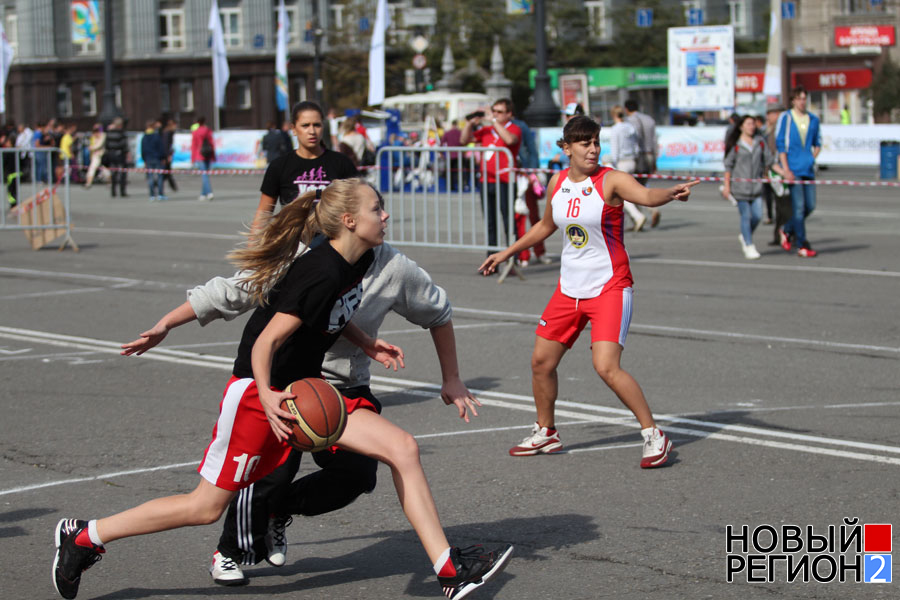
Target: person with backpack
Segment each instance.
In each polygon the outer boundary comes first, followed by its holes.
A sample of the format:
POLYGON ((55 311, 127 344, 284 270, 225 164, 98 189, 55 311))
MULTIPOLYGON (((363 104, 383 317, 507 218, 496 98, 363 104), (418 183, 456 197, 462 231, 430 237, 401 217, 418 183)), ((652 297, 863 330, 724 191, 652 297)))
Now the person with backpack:
POLYGON ((262 148, 267 160, 267 164, 271 164, 274 160, 287 153, 290 149, 290 138, 285 136, 283 131, 279 129, 274 121, 269 121, 267 125, 268 130, 262 141, 262 148))
POLYGON ((191 159, 195 169, 202 170, 202 189, 201 194, 198 198, 199 201, 210 201, 214 198, 209 176, 209 171, 213 162, 216 160, 215 145, 212 132, 205 124, 205 117, 201 116, 197 120, 198 127, 192 132, 191 151, 191 159))
MULTIPOLYGON (((749 260, 759 259, 760 255, 752 240, 752 234, 761 220, 764 189, 764 184, 761 180, 766 177, 768 168, 775 162, 775 157, 762 137, 757 135, 757 127, 755 118, 749 114, 738 118, 736 125, 727 138, 725 147, 726 155, 724 160, 725 172, 722 193, 726 199, 733 198, 736 202, 740 217, 740 241, 744 257, 749 260)), ((781 173, 781 168, 775 165, 775 169, 781 173)))

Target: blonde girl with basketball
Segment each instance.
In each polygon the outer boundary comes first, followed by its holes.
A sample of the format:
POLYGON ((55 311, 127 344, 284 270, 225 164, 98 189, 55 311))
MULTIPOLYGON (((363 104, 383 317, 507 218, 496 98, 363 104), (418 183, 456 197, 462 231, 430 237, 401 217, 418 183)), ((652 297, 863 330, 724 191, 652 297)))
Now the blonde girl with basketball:
MULTIPOLYGON (((55 529, 56 554, 53 565, 53 583, 63 598, 76 598, 82 573, 101 558, 106 544, 117 539, 217 521, 237 491, 270 473, 286 458, 291 448, 285 441, 290 430, 280 419, 292 419, 291 413, 280 409, 280 401, 293 395, 279 391, 296 379, 320 375, 324 353, 343 331, 373 359, 391 366, 403 365, 402 350, 383 341, 373 339, 348 322, 359 304, 362 278, 374 258, 371 249, 382 243, 388 216, 376 191, 362 180, 343 180, 304 195, 284 208, 242 248, 230 256, 238 266, 249 272, 246 282, 261 305, 246 324, 232 375, 220 406, 220 415, 199 470, 202 480, 192 493, 156 499, 107 518, 89 521, 62 519, 55 529), (301 240, 307 245, 315 233, 322 232, 329 240, 294 260, 294 251, 301 240)), ((376 457, 390 466, 403 509, 420 538, 449 597, 459 599, 504 567, 511 551, 480 553, 474 557, 449 546, 442 530, 413 437, 361 404, 348 409, 347 427, 338 443, 341 447, 376 457)))
POLYGON ((591 353, 596 372, 639 421, 644 440, 641 468, 659 467, 665 463, 672 446, 667 436, 657 427, 640 385, 619 365, 631 317, 632 295, 632 277, 623 237, 623 204, 629 201, 639 206, 658 207, 674 200, 687 201, 695 181, 664 189, 644 187, 628 173, 600 166, 599 124, 587 116, 577 116, 566 123, 559 146, 570 159, 570 167, 554 175, 548 184, 549 198, 543 219, 510 247, 487 258, 478 269, 486 276, 519 251, 546 239, 559 228, 565 230, 559 283, 539 322, 531 363, 533 392, 537 411, 537 419, 530 434, 508 452, 513 456, 528 456, 557 452, 563 449, 559 434, 555 427, 555 404, 558 393, 558 366, 563 356, 572 346, 587 323, 591 323, 591 353))

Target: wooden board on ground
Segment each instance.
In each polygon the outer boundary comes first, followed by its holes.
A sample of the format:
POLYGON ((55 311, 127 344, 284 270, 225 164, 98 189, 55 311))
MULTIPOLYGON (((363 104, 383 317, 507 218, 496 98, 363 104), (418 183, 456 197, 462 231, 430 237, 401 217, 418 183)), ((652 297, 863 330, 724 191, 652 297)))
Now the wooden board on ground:
POLYGON ((20 225, 27 228, 23 230, 31 246, 35 251, 65 236, 61 249, 65 248, 66 244, 71 244, 74 250, 78 252, 78 247, 70 237, 66 224, 66 216, 65 209, 58 195, 48 189, 41 192, 23 201, 13 210, 12 214, 20 216, 20 225), (59 227, 37 228, 57 224, 61 225, 59 227))

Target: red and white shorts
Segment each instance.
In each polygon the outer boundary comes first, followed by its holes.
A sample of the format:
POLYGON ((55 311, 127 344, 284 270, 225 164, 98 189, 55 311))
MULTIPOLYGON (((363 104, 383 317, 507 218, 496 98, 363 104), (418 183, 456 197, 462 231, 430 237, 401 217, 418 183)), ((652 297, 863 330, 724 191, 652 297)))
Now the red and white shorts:
POLYGON ((572 298, 562 293, 558 284, 540 319, 536 332, 539 337, 562 343, 570 349, 589 321, 591 325, 591 342, 608 341, 617 343, 624 348, 632 314, 632 301, 633 291, 632 287, 604 289, 598 297, 583 299, 572 298))
MULTIPOLYGON (((259 399, 257 387, 254 379, 232 376, 224 392, 218 419, 213 431, 212 440, 208 446, 198 471, 202 477, 219 488, 235 491, 245 488, 272 472, 286 460, 292 448, 289 444, 278 440, 272 430, 259 399)), ((348 414, 358 409, 367 409, 377 412, 376 407, 366 398, 344 398, 348 414)))

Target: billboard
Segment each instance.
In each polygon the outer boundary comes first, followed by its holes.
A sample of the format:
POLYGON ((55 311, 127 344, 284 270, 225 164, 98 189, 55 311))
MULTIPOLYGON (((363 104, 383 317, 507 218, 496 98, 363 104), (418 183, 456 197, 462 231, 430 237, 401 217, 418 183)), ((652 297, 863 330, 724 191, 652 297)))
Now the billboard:
POLYGON ((711 26, 707 27, 681 27, 668 29, 669 109, 686 111, 732 109, 735 103, 734 96, 735 83, 734 38, 732 26, 711 26))

